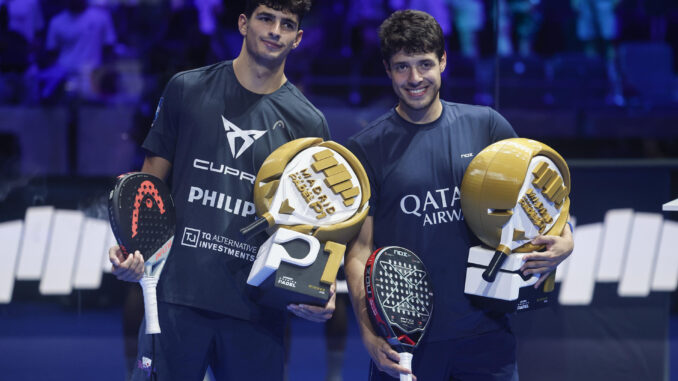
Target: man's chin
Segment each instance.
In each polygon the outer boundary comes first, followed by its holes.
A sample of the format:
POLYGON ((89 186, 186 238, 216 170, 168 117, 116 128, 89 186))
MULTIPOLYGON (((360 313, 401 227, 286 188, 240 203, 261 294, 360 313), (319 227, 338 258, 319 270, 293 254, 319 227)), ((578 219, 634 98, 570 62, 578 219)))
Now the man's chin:
POLYGON ((260 65, 268 67, 275 67, 281 64, 284 60, 285 55, 281 53, 272 54, 270 53, 265 53, 259 54, 254 55, 255 61, 259 63, 260 65))
POLYGON ((431 101, 433 100, 423 100, 418 102, 414 102, 414 103, 408 100, 404 99, 401 98, 405 106, 409 109, 413 111, 422 111, 430 107, 433 102, 431 101))

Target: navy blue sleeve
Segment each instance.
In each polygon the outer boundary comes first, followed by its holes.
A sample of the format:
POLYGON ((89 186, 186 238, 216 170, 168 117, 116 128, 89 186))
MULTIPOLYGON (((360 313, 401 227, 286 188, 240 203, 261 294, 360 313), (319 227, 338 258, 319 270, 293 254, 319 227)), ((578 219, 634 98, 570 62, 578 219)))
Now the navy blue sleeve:
POLYGON ((167 84, 159 101, 156 111, 155 117, 150 130, 142 145, 149 155, 163 157, 172 163, 174 160, 178 133, 177 128, 180 122, 180 110, 182 103, 183 81, 180 74, 176 74, 167 84))
POLYGON ((490 138, 492 142, 496 142, 502 140, 510 138, 514 138, 518 137, 514 130, 508 121, 500 114, 492 108, 488 108, 490 112, 489 111, 490 123, 490 138))
POLYGON ((346 146, 356 157, 362 165, 368 177, 370 186, 371 194, 369 202, 370 207, 367 215, 373 216, 378 206, 378 201, 379 189, 375 172, 371 164, 373 164, 368 159, 365 150, 352 137, 347 141, 346 146))
POLYGON ((323 115, 321 124, 322 134, 322 138, 327 141, 327 140, 331 140, 330 130, 329 129, 328 124, 324 116, 323 115))

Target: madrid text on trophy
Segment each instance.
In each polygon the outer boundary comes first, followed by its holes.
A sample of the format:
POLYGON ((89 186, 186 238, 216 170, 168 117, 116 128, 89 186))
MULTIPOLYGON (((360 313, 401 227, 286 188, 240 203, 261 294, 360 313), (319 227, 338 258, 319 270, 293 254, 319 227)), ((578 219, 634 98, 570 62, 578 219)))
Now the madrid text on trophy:
POLYGON ((260 247, 246 283, 260 289, 260 303, 282 308, 289 303, 324 305, 330 296, 330 287, 334 283, 343 258, 347 242, 357 234, 368 213, 370 192, 369 183, 363 167, 354 155, 344 147, 333 141, 324 141, 320 138, 304 138, 291 141, 279 147, 269 155, 258 172, 254 186, 254 201, 259 219, 240 230, 247 240, 265 231, 271 235, 260 247))

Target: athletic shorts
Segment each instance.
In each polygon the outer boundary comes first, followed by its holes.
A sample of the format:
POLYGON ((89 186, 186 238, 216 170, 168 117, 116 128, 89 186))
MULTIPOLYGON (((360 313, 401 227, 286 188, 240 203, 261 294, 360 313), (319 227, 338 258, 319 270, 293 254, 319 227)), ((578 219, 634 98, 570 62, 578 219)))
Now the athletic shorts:
POLYGON ((158 311, 161 334, 145 335, 145 322, 142 322, 139 334, 139 348, 132 376, 132 381, 147 381, 151 380, 168 381, 202 381, 209 364, 217 381, 230 380, 283 380, 285 351, 283 340, 285 321, 276 322, 257 323, 186 306, 159 302, 158 311))
MULTIPOLYGON (((516 342, 513 333, 509 331, 502 330, 485 333, 477 336, 464 338, 424 343, 417 347, 413 355, 412 363, 413 373, 419 381, 518 381, 516 354, 516 342)), ((394 381, 392 377, 378 369, 371 360, 368 381, 394 381)))

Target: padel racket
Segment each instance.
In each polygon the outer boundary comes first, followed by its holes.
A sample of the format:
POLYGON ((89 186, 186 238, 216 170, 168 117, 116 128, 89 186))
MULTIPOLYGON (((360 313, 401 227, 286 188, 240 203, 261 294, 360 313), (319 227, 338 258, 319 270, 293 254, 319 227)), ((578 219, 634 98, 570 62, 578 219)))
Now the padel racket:
POLYGON ((146 173, 134 172, 119 176, 114 187, 109 196, 109 217, 112 229, 121 250, 126 255, 138 251, 143 255, 145 268, 143 278, 139 281, 143 291, 146 325, 146 334, 156 334, 161 332, 158 320, 157 311, 156 286, 172 245, 175 231, 175 206, 169 190, 161 179, 146 173))
MULTIPOLYGON (((401 247, 390 246, 376 250, 369 258, 366 264, 364 279, 368 314, 377 332, 400 354, 400 365, 411 370, 412 352, 421 340, 425 332, 432 315, 433 305, 433 292, 431 282, 427 271, 422 261, 411 251, 401 247)), ((400 381, 411 381, 411 374, 400 374, 400 381)))
POLYGON ((347 228, 343 225, 355 225, 359 227, 358 221, 362 221, 367 212, 367 201, 369 197, 369 184, 363 168, 352 153, 337 143, 316 138, 303 138, 288 142, 271 153, 258 172, 254 189, 254 201, 260 218, 240 231, 248 239, 274 225, 287 226, 297 226, 293 230, 308 233, 324 226, 328 231, 347 228))

